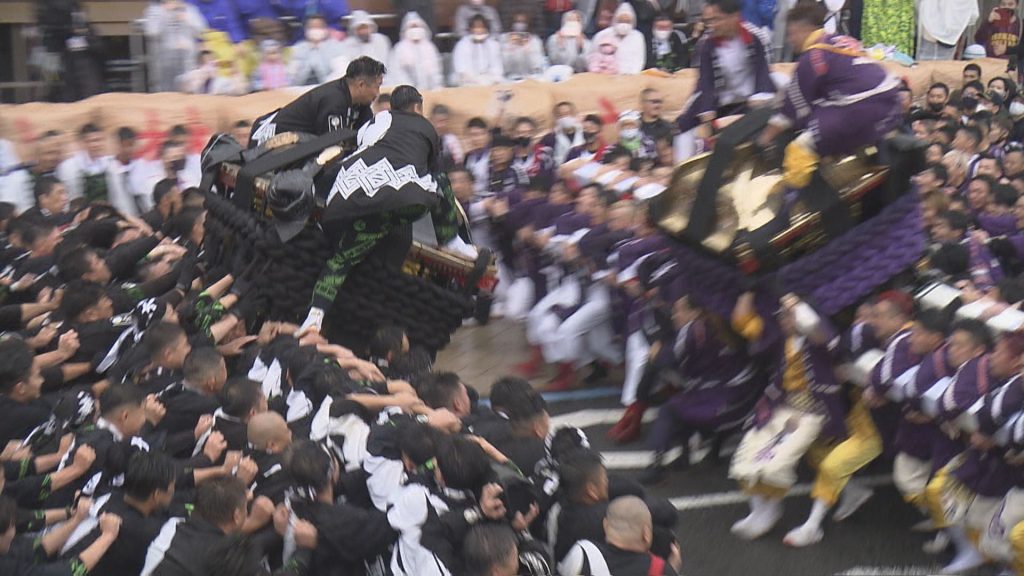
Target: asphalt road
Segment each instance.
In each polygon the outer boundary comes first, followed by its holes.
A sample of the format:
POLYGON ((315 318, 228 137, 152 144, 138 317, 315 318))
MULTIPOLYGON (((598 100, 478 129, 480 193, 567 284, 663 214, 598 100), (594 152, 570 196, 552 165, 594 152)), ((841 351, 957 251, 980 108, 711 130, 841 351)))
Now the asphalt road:
MULTIPOLYGON (((854 515, 840 524, 826 520, 824 541, 806 548, 793 549, 781 544, 786 532, 804 521, 811 507, 808 491, 814 474, 808 469, 801 470, 799 484, 785 502, 785 513, 781 522, 770 534, 754 542, 740 541, 730 534, 730 526, 749 512, 744 497, 727 477, 729 456, 738 441, 738 437, 727 443, 721 463, 700 462, 682 470, 674 470, 666 480, 651 489, 653 494, 671 499, 679 511, 678 537, 684 557, 684 573, 688 576, 913 576, 937 574, 940 567, 951 559, 951 553, 932 557, 921 550, 930 535, 911 532, 910 527, 922 519, 917 512, 903 502, 890 481, 891 464, 878 461, 858 477, 876 486, 875 496, 854 515)), ((616 419, 619 407, 616 398, 589 391, 596 396, 588 399, 549 397, 549 406, 555 425, 567 423, 583 426, 594 447, 602 452, 611 473, 636 476, 650 458, 643 440, 624 446, 615 445, 605 439, 605 433, 616 419)), ((978 571, 976 576, 989 576, 999 573, 995 568, 978 571)))

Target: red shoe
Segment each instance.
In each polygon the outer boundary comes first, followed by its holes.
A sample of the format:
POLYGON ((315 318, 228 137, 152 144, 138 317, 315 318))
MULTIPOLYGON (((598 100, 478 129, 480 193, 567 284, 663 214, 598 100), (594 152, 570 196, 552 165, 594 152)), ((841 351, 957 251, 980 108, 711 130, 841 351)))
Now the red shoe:
POLYGON ((572 364, 567 362, 558 364, 558 373, 555 378, 550 381, 544 390, 550 392, 566 391, 576 388, 578 385, 575 371, 572 364))
POLYGON ((541 346, 531 346, 530 355, 529 359, 515 367, 515 371, 525 378, 532 378, 538 375, 541 367, 544 363, 544 359, 541 346))
POLYGON ((622 417, 619 421, 607 434, 608 438, 619 443, 629 443, 636 440, 640 435, 642 428, 642 421, 643 415, 647 407, 645 403, 637 402, 633 402, 625 411, 622 417))

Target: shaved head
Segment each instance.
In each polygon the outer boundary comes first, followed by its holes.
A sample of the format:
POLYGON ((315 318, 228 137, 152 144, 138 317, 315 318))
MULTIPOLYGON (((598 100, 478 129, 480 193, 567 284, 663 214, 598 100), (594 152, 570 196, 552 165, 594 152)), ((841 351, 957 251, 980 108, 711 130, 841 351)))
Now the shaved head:
POLYGON ((280 452, 291 443, 291 432, 282 416, 274 411, 267 411, 253 416, 248 423, 247 432, 248 440, 251 445, 258 449, 273 453, 280 452))
POLYGON ((621 548, 633 550, 640 548, 648 549, 651 543, 653 531, 651 514, 645 502, 636 496, 624 496, 612 500, 609 504, 604 522, 607 541, 621 548))

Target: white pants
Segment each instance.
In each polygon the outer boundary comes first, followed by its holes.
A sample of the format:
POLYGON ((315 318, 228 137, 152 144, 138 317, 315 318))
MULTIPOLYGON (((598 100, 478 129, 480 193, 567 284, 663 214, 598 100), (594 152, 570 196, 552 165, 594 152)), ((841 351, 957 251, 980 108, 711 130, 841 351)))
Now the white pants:
POLYGON ((542 335, 549 333, 556 328, 559 320, 556 316, 552 319, 551 309, 556 306, 574 306, 580 299, 580 288, 578 283, 569 281, 548 292, 546 296, 533 306, 527 316, 526 335, 529 343, 538 346, 542 344, 542 335))
POLYGON ((626 342, 625 363, 625 376, 621 400, 623 405, 628 406, 636 402, 637 391, 648 361, 650 346, 645 336, 640 330, 629 335, 626 342))
POLYGON ((747 430, 731 462, 729 477, 741 483, 749 485, 761 483, 780 488, 790 488, 797 480, 796 468, 800 460, 818 437, 825 422, 825 416, 805 413, 786 406, 780 406, 775 409, 768 422, 763 427, 747 430), (787 423, 795 418, 795 426, 787 427, 787 423))
POLYGON ((931 462, 920 460, 901 452, 894 458, 893 471, 893 480, 897 488, 905 498, 910 497, 919 498, 924 494, 928 483, 932 475, 931 462))
MULTIPOLYGON (((610 295, 607 286, 600 283, 594 283, 587 289, 587 300, 575 313, 560 323, 554 331, 546 331, 540 335, 541 343, 545 359, 548 363, 562 363, 571 362, 578 368, 599 359, 616 364, 622 361, 622 353, 614 340, 614 333, 611 324, 610 295)), ((548 323, 552 316, 558 317, 549 312, 548 323)))
POLYGON ((533 284, 529 278, 521 277, 514 280, 508 288, 506 293, 504 314, 506 318, 516 321, 522 321, 526 319, 531 307, 534 296, 533 284))
POLYGON ((990 521, 983 527, 979 543, 979 549, 986 557, 1008 564, 1015 560, 1010 539, 1010 532, 1016 525, 1024 520, 1024 489, 1013 487, 998 505, 990 521))

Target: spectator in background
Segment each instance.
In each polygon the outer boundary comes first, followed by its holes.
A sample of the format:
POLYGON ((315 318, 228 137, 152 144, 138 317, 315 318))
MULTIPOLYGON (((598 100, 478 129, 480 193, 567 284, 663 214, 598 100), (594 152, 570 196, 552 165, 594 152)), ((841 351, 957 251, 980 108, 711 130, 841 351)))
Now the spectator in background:
POLYGON ((262 41, 260 45, 262 57, 254 75, 252 83, 253 90, 275 90, 289 86, 289 78, 280 43, 275 40, 269 39, 262 41))
POLYGON ((87 123, 79 130, 79 150, 61 163, 56 170, 57 177, 64 183, 69 198, 73 200, 83 198, 89 203, 108 200, 106 173, 111 158, 107 153, 107 140, 104 133, 95 124, 87 123))
MULTIPOLYGON (((455 20, 453 26, 453 32, 461 38, 473 33, 472 29, 474 24, 474 19, 479 16, 484 18, 490 33, 497 35, 501 33, 502 29, 500 18, 496 10, 492 7, 485 4, 484 0, 469 0, 469 2, 460 5, 455 12, 455 20)), ((518 1, 509 3, 519 5, 518 1)))
POLYGON ((151 44, 151 51, 154 55, 157 79, 156 84, 156 91, 170 92, 176 90, 178 78, 190 70, 195 64, 199 52, 198 37, 207 27, 202 15, 195 7, 185 3, 181 0, 163 0, 159 6, 147 11, 145 22, 145 32, 151 44))
POLYGON ((583 16, 578 10, 570 10, 561 13, 561 27, 548 38, 546 44, 548 57, 552 66, 559 65, 570 66, 576 72, 583 72, 588 69, 587 56, 591 51, 591 42, 583 33, 583 16))
POLYGON ((431 110, 429 119, 437 132, 441 142, 442 148, 442 166, 447 170, 457 166, 461 167, 465 160, 465 155, 460 141, 458 137, 451 133, 449 124, 450 118, 450 111, 448 107, 441 104, 436 104, 431 110))
POLYGON ((619 73, 619 66, 617 54, 619 45, 615 36, 606 36, 598 40, 595 37, 595 43, 592 51, 588 57, 588 71, 593 73, 614 75, 619 73))
POLYGON ((374 115, 378 114, 383 111, 391 111, 391 93, 380 93, 374 103, 373 102, 372 108, 374 115))
POLYGON ((656 17, 653 24, 652 35, 648 47, 645 68, 656 69, 672 73, 690 66, 690 58, 688 40, 681 32, 675 30, 673 20, 668 16, 663 14, 656 17))
POLYGON ((435 0, 391 0, 395 11, 400 19, 404 23, 408 14, 415 13, 425 24, 426 30, 436 30, 436 25, 434 9, 435 0))
POLYGON ((388 72, 387 85, 410 85, 422 91, 439 89, 443 87, 443 72, 440 53, 432 41, 430 28, 417 12, 407 12, 403 18, 401 28, 401 38, 392 51, 387 66, 388 72))
MULTIPOLYGON (((564 25, 566 13, 574 12, 574 4, 573 0, 544 0, 543 5, 543 15, 544 21, 543 36, 548 37, 554 34, 558 31, 560 26, 564 25)), ((582 15, 577 12, 577 14, 582 20, 582 15)))
POLYGON ((993 8, 984 22, 980 24, 975 34, 975 41, 983 46, 988 57, 1008 59, 1020 42, 1021 36, 1021 21, 1017 14, 1018 0, 1000 0, 999 5, 993 8))
POLYGON ((168 140, 163 143, 159 159, 141 168, 134 176, 133 186, 140 215, 154 208, 153 193, 158 182, 167 179, 177 183, 177 188, 181 190, 198 185, 202 175, 186 169, 186 149, 184 143, 173 140, 168 140))
POLYGON ((248 37, 244 23, 240 17, 239 11, 234 0, 191 0, 206 21, 208 28, 226 33, 230 38, 231 42, 236 44, 244 41, 248 37))
POLYGON ((137 135, 135 131, 128 127, 123 127, 117 130, 117 144, 115 153, 109 162, 106 174, 108 198, 112 205, 120 212, 128 216, 137 216, 142 212, 139 208, 142 204, 136 199, 142 192, 135 189, 134 184, 137 179, 136 175, 141 170, 145 163, 136 157, 137 135))
POLYGON ((603 124, 602 118, 595 114, 589 114, 584 119, 582 125, 582 131, 584 143, 571 148, 566 158, 566 162, 577 159, 591 160, 597 162, 601 162, 605 154, 609 148, 601 135, 603 124))
POLYGON ((63 148, 59 133, 55 131, 46 131, 35 140, 35 163, 25 164, 10 173, 0 181, 0 201, 12 203, 20 213, 34 206, 34 190, 36 182, 43 176, 56 176, 55 172, 63 156, 63 148))
POLYGON ((484 16, 477 14, 470 19, 469 30, 470 34, 461 38, 455 46, 452 55, 452 61, 453 73, 452 84, 458 86, 490 85, 500 82, 504 79, 504 69, 500 45, 493 37, 487 20, 484 16))
POLYGON ((616 47, 617 74, 639 74, 643 69, 645 64, 647 49, 643 34, 636 29, 636 14, 631 5, 623 3, 615 10, 611 26, 597 33, 594 38, 595 49, 606 55, 607 40, 612 40, 616 47))
POLYGON ((967 28, 979 19, 979 3, 975 0, 920 0, 918 11, 919 36, 916 56, 916 60, 954 60, 956 48, 967 28))
POLYGON ((248 93, 248 83, 238 69, 237 62, 233 61, 218 61, 212 52, 202 51, 197 62, 198 66, 180 77, 179 83, 181 91, 193 94, 228 95, 240 95, 248 93), (228 73, 222 73, 222 69, 228 73))
POLYGON ((342 43, 342 51, 345 57, 350 61, 362 56, 367 56, 381 62, 388 62, 392 48, 391 41, 384 35, 379 33, 377 24, 368 13, 362 10, 357 10, 352 13, 348 27, 349 35, 342 43))
POLYGON ((531 32, 530 15, 524 11, 517 11, 514 16, 510 31, 502 35, 501 44, 505 75, 508 80, 518 80, 534 76, 543 72, 546 64, 542 44, 539 38, 531 32))
POLYGON ((345 17, 349 15, 351 11, 346 0, 318 0, 314 3, 306 0, 307 8, 307 15, 311 9, 324 16, 329 26, 335 30, 339 30, 345 17), (311 4, 316 4, 315 8, 307 7, 311 4))
POLYGON ((334 77, 335 60, 343 57, 341 44, 330 36, 326 19, 320 15, 312 15, 305 20, 305 39, 296 44, 292 49, 291 59, 289 65, 291 83, 293 86, 318 85, 334 77))
POLYGON ((776 0, 743 0, 742 17, 748 23, 763 30, 766 34, 770 36, 773 26, 776 9, 776 0))
POLYGON ((643 134, 652 141, 672 137, 673 132, 671 124, 662 118, 664 100, 662 94, 653 88, 646 88, 640 93, 641 115, 641 122, 640 129, 643 134))

